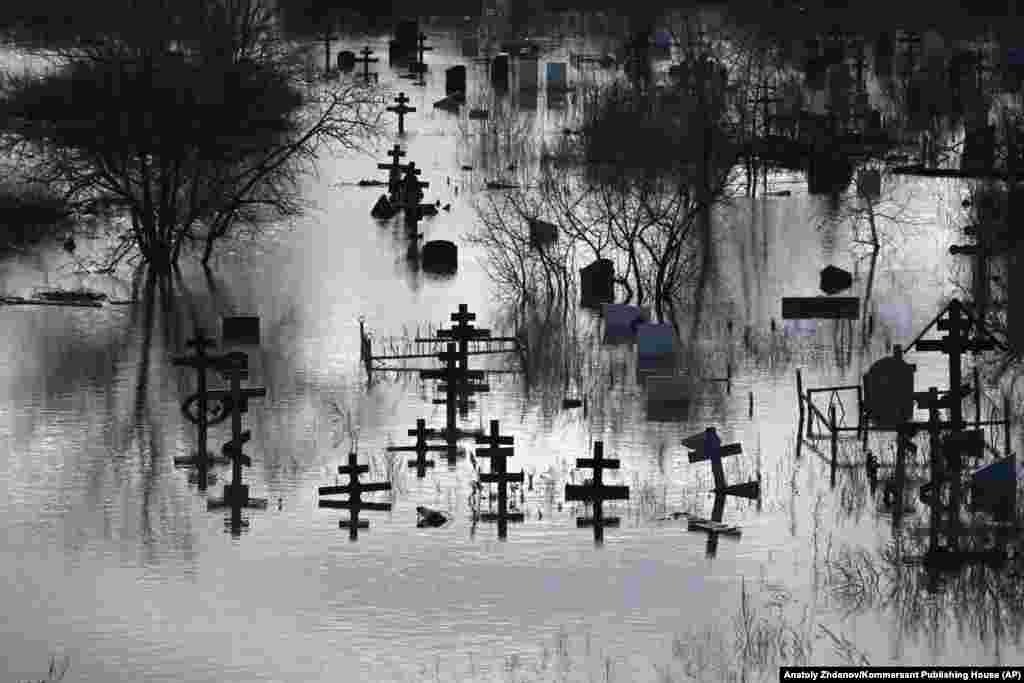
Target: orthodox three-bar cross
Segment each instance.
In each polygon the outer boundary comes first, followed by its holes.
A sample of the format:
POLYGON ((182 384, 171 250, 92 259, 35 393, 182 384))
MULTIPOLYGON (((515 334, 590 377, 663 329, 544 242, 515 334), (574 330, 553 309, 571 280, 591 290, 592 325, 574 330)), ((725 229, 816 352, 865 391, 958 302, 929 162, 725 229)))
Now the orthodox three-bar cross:
POLYGON ((477 448, 476 456, 491 458, 491 472, 481 473, 478 480, 482 483, 496 483, 498 487, 498 510, 496 514, 485 514, 480 517, 486 521, 498 521, 499 538, 506 538, 508 521, 522 521, 525 515, 508 511, 508 484, 514 482, 523 483, 524 477, 523 472, 513 473, 507 472, 507 458, 512 457, 514 449, 510 446, 514 440, 512 436, 503 436, 499 434, 499 420, 490 420, 490 435, 476 438, 476 443, 482 445, 486 444, 487 448, 477 448))
POLYGON ((605 469, 618 469, 620 465, 619 459, 606 459, 603 455, 603 442, 597 440, 594 444, 594 458, 578 458, 576 462, 578 468, 592 468, 594 472, 592 482, 588 484, 578 485, 565 484, 565 501, 581 501, 593 504, 593 517, 577 518, 577 527, 594 526, 595 543, 603 542, 603 526, 618 526, 620 520, 616 517, 603 517, 603 503, 607 500, 629 500, 629 488, 625 486, 603 484, 603 473, 605 469))
POLYGON ((349 475, 349 483, 345 485, 319 487, 319 495, 348 494, 348 500, 318 500, 318 506, 322 508, 335 508, 350 509, 350 520, 340 520, 339 528, 350 528, 350 540, 357 540, 359 528, 365 529, 369 527, 369 521, 359 519, 360 510, 381 511, 387 511, 391 509, 391 503, 378 503, 363 501, 361 497, 363 492, 388 491, 392 488, 389 482, 361 483, 358 476, 369 471, 368 465, 358 465, 356 453, 348 453, 348 465, 338 466, 338 473, 349 475))

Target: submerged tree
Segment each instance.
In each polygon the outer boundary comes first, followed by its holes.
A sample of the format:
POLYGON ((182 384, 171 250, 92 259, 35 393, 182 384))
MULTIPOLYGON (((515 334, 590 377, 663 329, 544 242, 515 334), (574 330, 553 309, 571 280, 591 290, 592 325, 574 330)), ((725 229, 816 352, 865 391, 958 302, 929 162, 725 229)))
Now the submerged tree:
POLYGON ((83 214, 102 207, 125 213, 131 224, 106 265, 110 268, 132 253, 163 270, 177 262, 185 244, 201 245, 204 265, 210 260, 215 242, 239 226, 256 225, 265 219, 292 217, 302 210, 298 182, 325 144, 357 149, 361 136, 375 132, 373 93, 359 85, 314 83, 305 80, 295 52, 277 34, 272 11, 260 0, 223 0, 168 8, 155 2, 135 2, 110 29, 58 50, 54 69, 42 76, 8 77, 2 97, 3 132, 0 149, 20 161, 32 178, 61 189, 70 207, 83 214))

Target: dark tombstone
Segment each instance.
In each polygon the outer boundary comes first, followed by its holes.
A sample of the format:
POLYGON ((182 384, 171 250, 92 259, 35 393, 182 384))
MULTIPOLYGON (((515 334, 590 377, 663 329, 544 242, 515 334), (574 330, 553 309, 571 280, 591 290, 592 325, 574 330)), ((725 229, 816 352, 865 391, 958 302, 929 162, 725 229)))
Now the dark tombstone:
POLYGON ((500 53, 493 58, 491 65, 490 74, 492 86, 497 90, 503 91, 508 89, 509 79, 509 55, 505 53, 500 53))
POLYGON ((462 65, 458 65, 447 69, 445 72, 445 91, 447 95, 451 95, 455 93, 466 93, 466 67, 462 65))
POLYGON ((224 346, 231 345, 260 345, 259 317, 253 316, 222 317, 222 342, 224 346))
POLYGON ((810 154, 807 172, 808 192, 813 195, 832 195, 842 193, 852 180, 853 166, 845 156, 840 156, 824 150, 810 154))
POLYGON ((489 116, 488 110, 474 108, 469 111, 468 116, 469 120, 487 120, 489 116))
POLYGON ((823 268, 820 274, 820 289, 827 294, 831 295, 847 289, 851 287, 853 278, 851 273, 845 270, 832 265, 823 268))
POLYGON ((609 259, 597 259, 580 271, 581 281, 581 305, 590 308, 596 308, 605 303, 612 303, 614 299, 614 263, 609 259))
POLYGON ((995 145, 996 133, 994 125, 983 126, 966 131, 961 162, 961 170, 967 172, 984 172, 993 170, 995 159, 995 145))
POLYGON ((337 66, 339 70, 347 72, 351 71, 355 68, 357 59, 355 53, 351 51, 346 50, 340 52, 337 56, 337 66))
POLYGON ((859 318, 859 299, 855 297, 784 297, 782 301, 782 316, 783 320, 800 319, 844 319, 855 320, 859 318))
POLYGON ((970 487, 971 503, 973 507, 990 511, 1000 518, 1010 518, 1016 506, 1017 476, 1015 458, 1012 455, 972 473, 970 487))
POLYGON ((539 220, 529 220, 530 240, 531 247, 538 248, 556 241, 558 236, 558 227, 554 224, 539 220))
POLYGON ((864 376, 864 409, 867 417, 876 428, 898 430, 913 417, 914 395, 914 376, 916 365, 904 362, 902 345, 894 345, 893 355, 876 361, 864 376))
POLYGON ((603 513, 603 503, 607 500, 629 500, 629 490, 628 486, 614 486, 603 484, 603 473, 605 469, 618 469, 620 465, 619 459, 604 459, 603 454, 603 442, 597 440, 594 445, 594 458, 579 458, 576 462, 577 468, 593 468, 593 477, 590 484, 574 485, 566 484, 564 497, 566 501, 581 501, 593 505, 593 517, 577 518, 577 528, 590 526, 594 528, 595 543, 599 544, 603 542, 603 529, 607 526, 618 526, 620 520, 616 517, 605 517, 603 513))
POLYGON ((418 21, 410 19, 398 21, 395 30, 395 39, 392 43, 399 54, 405 55, 415 53, 416 48, 420 31, 418 21))
POLYGON ((377 219, 384 220, 390 219, 396 215, 397 211, 393 206, 386 195, 381 195, 371 211, 371 216, 377 219))
POLYGON ((318 507, 349 509, 351 516, 349 520, 340 520, 339 527, 350 529, 350 540, 357 540, 358 534, 358 529, 365 529, 369 527, 369 521, 359 519, 359 513, 363 510, 387 511, 391 509, 391 503, 375 503, 362 501, 362 492, 387 491, 391 490, 391 484, 386 482, 365 483, 359 482, 359 475, 368 472, 368 465, 358 465, 356 453, 349 453, 347 466, 338 466, 338 474, 349 474, 349 484, 340 486, 330 486, 320 487, 318 491, 319 495, 348 494, 348 500, 339 501, 331 500, 318 500, 318 507))
POLYGON ((457 270, 458 252, 457 247, 453 242, 442 240, 436 240, 425 243, 422 252, 423 269, 428 271, 442 273, 452 273, 457 270))

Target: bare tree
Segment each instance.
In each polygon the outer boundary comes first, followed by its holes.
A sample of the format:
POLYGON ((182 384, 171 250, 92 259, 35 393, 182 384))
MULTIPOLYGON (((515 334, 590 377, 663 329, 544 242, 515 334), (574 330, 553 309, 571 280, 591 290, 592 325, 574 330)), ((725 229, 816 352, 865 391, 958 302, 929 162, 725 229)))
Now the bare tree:
POLYGON ((377 103, 370 90, 354 83, 320 83, 304 80, 299 60, 275 31, 270 10, 261 0, 223 0, 213 3, 192 3, 171 9, 144 2, 130 11, 140 22, 130 35, 113 30, 56 52, 56 71, 41 78, 28 75, 8 78, 3 96, 4 128, 0 148, 24 164, 33 179, 61 188, 70 207, 85 214, 103 207, 128 215, 131 224, 104 264, 108 270, 130 255, 167 270, 177 261, 185 244, 202 245, 202 263, 208 263, 215 243, 237 226, 296 216, 303 208, 298 182, 324 148, 358 149, 362 138, 376 132, 377 103))

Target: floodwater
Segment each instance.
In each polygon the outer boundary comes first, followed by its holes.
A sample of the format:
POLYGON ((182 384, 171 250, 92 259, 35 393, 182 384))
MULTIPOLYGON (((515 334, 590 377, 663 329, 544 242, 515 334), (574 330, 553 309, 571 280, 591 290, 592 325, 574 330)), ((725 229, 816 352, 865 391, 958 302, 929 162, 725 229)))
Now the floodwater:
MULTIPOLYGON (((700 372, 714 378, 732 364, 732 387, 708 383, 685 420, 649 422, 630 347, 590 349, 588 417, 509 375, 495 375, 462 425, 473 428, 495 418, 516 443, 510 468, 538 474, 521 507, 527 518, 500 541, 494 523, 472 522, 466 500, 476 473, 464 458, 451 470, 442 461, 423 479, 400 467, 391 511, 363 513, 370 523, 354 543, 337 523, 345 511, 318 509, 316 487, 335 483, 337 466, 356 448, 372 482, 384 479, 384 447, 405 444, 417 418, 441 427, 445 407, 429 404, 435 389, 413 377, 380 376, 369 389, 359 357, 358 318, 379 338, 445 324, 461 302, 477 313, 476 324, 499 332, 497 296, 465 234, 476 227, 472 199, 493 176, 461 165, 503 167, 464 141, 475 124, 431 108, 444 94, 444 67, 467 62, 457 33, 431 30, 427 85, 418 88, 386 65, 386 35, 371 38, 382 86, 408 93, 414 106, 402 144, 430 183, 425 199, 452 206, 420 224, 427 238, 459 243, 459 274, 445 281, 408 268, 402 229, 378 225, 368 214, 381 189, 340 184, 384 176, 375 166, 398 139, 392 122, 376 156, 327 157, 306 190, 317 208, 291 226, 272 226, 255 241, 241 237, 215 259, 213 279, 185 263, 181 294, 170 311, 160 300, 96 309, 6 306, 0 312, 6 342, 0 350, 0 430, 7 446, 0 467, 4 623, 0 627, 0 666, 14 682, 38 675, 52 652, 71 657, 71 681, 505 680, 511 657, 531 672, 563 633, 583 663, 569 667, 573 680, 584 680, 608 656, 614 680, 653 680, 673 657, 673 639, 712 628, 731 635, 742 590, 752 594, 771 623, 787 620, 809 639, 814 663, 843 663, 860 652, 873 664, 1022 664, 1019 626, 974 626, 957 597, 925 598, 912 575, 905 602, 851 611, 827 586, 823 563, 846 552, 878 552, 894 539, 892 515, 868 488, 857 443, 843 440, 833 487, 825 442, 804 445, 798 458, 795 371, 801 367, 806 387, 852 384, 894 343, 908 343, 954 293, 961 266, 947 252, 960 221, 964 183, 883 174, 884 191, 906 206, 918 225, 880 224, 888 240, 877 258, 868 308, 877 316, 872 336, 862 344, 860 326, 822 322, 809 331, 781 325, 780 297, 816 294, 819 268, 830 263, 857 271, 852 295, 864 297, 870 263, 848 223, 828 224, 826 200, 808 195, 801 176, 772 176, 768 185, 793 195, 739 200, 715 216, 716 252, 698 335, 700 372), (245 512, 249 527, 236 539, 171 458, 191 451, 195 434, 178 409, 194 380, 169 363, 197 323, 214 333, 223 315, 260 315, 262 340, 251 382, 268 390, 245 417, 253 466, 244 473, 252 494, 271 501, 266 510, 245 512), (728 500, 723 520, 742 527, 742 538, 721 538, 711 558, 706 533, 688 532, 685 520, 658 521, 668 511, 711 512, 710 466, 689 463, 679 440, 711 425, 745 451, 725 462, 733 482, 761 469, 762 501, 728 500), (604 480, 631 486, 631 501, 607 507, 622 519, 600 546, 574 522, 583 509, 560 501, 569 472, 599 438, 622 466, 604 480), (450 511, 455 520, 444 528, 416 529, 417 504, 450 511), (929 617, 911 609, 919 600, 933 606, 929 617)), ((15 294, 42 285, 93 286, 127 300, 130 282, 73 274, 69 257, 53 245, 0 263, 2 289, 15 294)), ((945 386, 945 356, 915 353, 918 387, 945 386)), ((536 125, 558 131, 564 116, 539 96, 536 125)), ((884 463, 892 463, 891 439, 879 434, 871 442, 884 463)), ((1020 605, 1004 604, 990 615, 1019 622, 1020 605)), ((553 46, 555 56, 582 49, 571 37, 553 46)), ((856 423, 855 403, 844 395, 845 424, 856 423)), ((582 329, 598 333, 601 321, 580 313, 582 329)), ((227 427, 212 428, 211 444, 227 440, 227 427)), ((481 85, 484 66, 471 66, 470 84, 481 85)))

